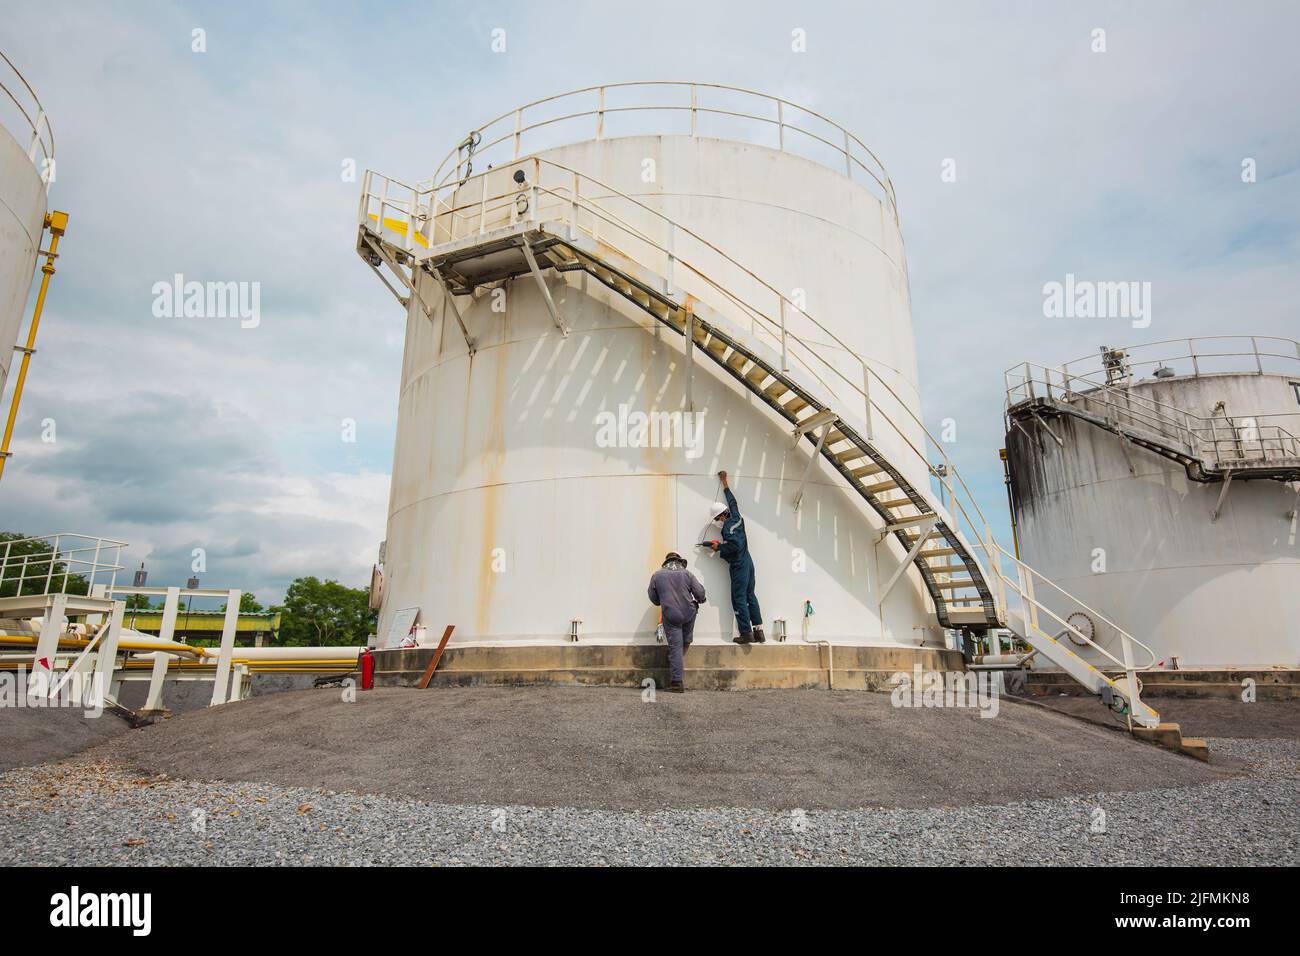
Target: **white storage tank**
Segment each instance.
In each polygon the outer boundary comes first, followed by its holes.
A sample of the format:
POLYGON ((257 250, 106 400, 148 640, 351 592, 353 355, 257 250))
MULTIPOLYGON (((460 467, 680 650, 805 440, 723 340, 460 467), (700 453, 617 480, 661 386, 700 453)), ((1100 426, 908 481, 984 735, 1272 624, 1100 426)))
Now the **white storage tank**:
POLYGON ((53 138, 39 102, 28 84, 4 55, 0 54, 0 128, 0 394, 4 393, 16 343, 22 327, 47 210, 47 190, 43 174, 53 157, 53 138))
MULTIPOLYGON (((432 634, 454 623, 456 643, 551 643, 571 638, 597 643, 653 642, 658 617, 644 590, 668 550, 681 551, 710 593, 695 630, 697 641, 729 641, 736 632, 724 562, 693 546, 709 535, 709 504, 721 497, 715 473, 726 468, 746 521, 766 630, 783 618, 796 642, 806 619, 809 637, 841 644, 941 645, 944 637, 918 575, 905 572, 883 601, 879 597, 903 557, 895 542, 881 542, 882 520, 821 460, 812 471, 798 511, 792 505, 811 452, 753 395, 697 357, 687 406, 684 342, 585 273, 548 271, 545 283, 568 334, 558 328, 538 284, 528 274, 454 301, 476 349, 472 353, 439 284, 425 275, 408 311, 384 566, 380 642, 403 610, 419 607, 432 634), (638 415, 691 412, 700 442, 659 442, 638 430, 638 415)), ((718 284, 756 302, 770 285, 795 299, 843 342, 829 342, 800 314, 788 315, 789 330, 821 342, 844 379, 823 370, 826 387, 861 419, 867 414, 861 388, 867 366, 898 395, 871 394, 883 407, 897 400, 894 423, 920 415, 905 250, 888 178, 863 145, 833 123, 767 96, 700 85, 644 85, 581 91, 515 110, 471 135, 432 181, 443 186, 421 244, 469 239, 482 222, 480 206, 521 180, 519 204, 548 202, 545 216, 564 217, 565 194, 580 173, 583 198, 609 210, 610 222, 585 221, 601 239, 645 260, 669 280, 738 323, 751 324, 745 309, 668 257, 630 248, 629 228, 692 257, 718 284), (708 243, 678 232, 653 213, 660 212, 708 243), (710 253, 709 243, 744 265, 710 253)), ((920 424, 876 428, 874 439, 918 486, 929 487, 920 424)))
MULTIPOLYGON (((1266 336, 1222 336, 1099 350, 1098 354, 1050 368, 1027 364, 1008 370, 1007 458, 1020 551, 1024 561, 1152 647, 1166 668, 1259 668, 1300 666, 1300 541, 1296 540, 1300 477, 1300 344, 1266 336)), ((1102 622, 1086 621, 1099 632, 1096 639, 1118 655, 1117 643, 1102 622)))

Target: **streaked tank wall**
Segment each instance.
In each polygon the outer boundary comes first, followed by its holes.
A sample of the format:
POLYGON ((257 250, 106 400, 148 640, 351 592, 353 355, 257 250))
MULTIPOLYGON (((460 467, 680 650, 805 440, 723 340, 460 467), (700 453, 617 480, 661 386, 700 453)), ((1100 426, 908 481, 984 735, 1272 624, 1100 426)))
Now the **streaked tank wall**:
MULTIPOLYGON (((379 633, 385 635, 396 609, 420 605, 431 628, 454 622, 458 642, 561 641, 578 618, 583 641, 652 640, 658 614, 644 595, 648 578, 670 548, 684 553, 710 593, 695 632, 702 639, 730 639, 734 632, 725 564, 691 547, 709 533, 707 510, 718 493, 714 472, 727 468, 747 522, 764 618, 786 618, 791 640, 799 640, 803 601, 813 601, 809 637, 840 642, 913 644, 942 638, 916 576, 907 573, 880 607, 876 595, 901 558, 897 544, 878 544, 880 520, 821 463, 796 514, 790 503, 808 457, 764 406, 697 357, 694 396, 704 427, 698 456, 683 448, 599 447, 596 420, 600 412, 682 410, 685 390, 682 343, 593 279, 574 273, 549 277, 553 295, 573 333, 559 337, 530 276, 515 280, 507 290, 505 313, 493 312, 491 296, 458 301, 480 348, 471 357, 435 285, 426 284, 425 298, 439 304, 431 321, 415 306, 408 318, 388 529, 387 579, 379 633)), ((635 195, 688 225, 779 286, 805 290, 809 310, 876 366, 915 410, 915 359, 902 242, 897 227, 875 198, 843 177, 791 154, 730 141, 663 136, 583 142, 542 154, 635 195), (655 182, 642 181, 646 158, 654 159, 655 182)), ((862 397, 845 388, 843 397, 861 417, 862 397)), ((881 444, 901 444, 905 436, 879 430, 881 444)), ((504 167, 488 192, 504 188, 512 169, 504 167)), ((922 461, 906 467, 916 481, 925 482, 922 461)), ((862 375, 860 359, 844 353, 844 365, 862 375)), ((649 232, 661 228, 642 210, 640 223, 649 232)), ((715 263, 723 284, 742 281, 715 263)), ((692 293, 691 280, 679 269, 675 281, 692 293)))
MULTIPOLYGON (((1297 539, 1297 485, 1268 480, 1233 480, 1217 520, 1210 519, 1223 485, 1191 481, 1182 466, 1141 448, 1129 446, 1127 459, 1120 439, 1086 423, 1062 416, 1049 424, 1064 443, 1063 448, 1031 421, 1010 430, 1007 440, 1022 559, 1150 645, 1167 666, 1174 655, 1182 667, 1259 667, 1300 665, 1300 543, 1297 539)), ((1220 400, 1233 417, 1271 415, 1270 421, 1300 435, 1300 412, 1293 378, 1279 375, 1224 374, 1141 382, 1132 388, 1137 393, 1209 418, 1220 400)), ((1100 642, 1119 657, 1118 643, 1103 625, 1100 642)))
POLYGON ((23 148, 4 127, 0 125, 0 394, 7 379, 13 355, 13 347, 21 331, 46 213, 46 190, 36 168, 23 148))

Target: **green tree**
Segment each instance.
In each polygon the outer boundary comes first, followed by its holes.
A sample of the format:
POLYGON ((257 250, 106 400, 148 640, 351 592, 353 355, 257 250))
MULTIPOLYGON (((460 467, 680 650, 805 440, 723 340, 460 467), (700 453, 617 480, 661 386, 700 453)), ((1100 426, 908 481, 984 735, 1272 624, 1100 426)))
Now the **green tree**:
POLYGON ((22 594, 27 595, 61 591, 72 594, 88 594, 89 582, 80 574, 70 573, 64 561, 54 560, 53 546, 41 540, 20 540, 29 537, 22 532, 0 532, 0 560, 3 564, 3 579, 0 583, 0 597, 16 596, 21 581, 22 594))
POLYGON ((288 587, 283 605, 269 609, 282 613, 279 644, 290 646, 327 645, 363 645, 376 627, 377 614, 368 607, 369 591, 364 588, 351 588, 332 580, 322 581, 313 576, 296 578, 288 587))
MULTIPOLYGON (((239 608, 241 613, 265 613, 268 609, 263 605, 257 601, 253 593, 245 591, 241 593, 239 608)), ((218 610, 225 611, 228 604, 223 602, 218 610)))

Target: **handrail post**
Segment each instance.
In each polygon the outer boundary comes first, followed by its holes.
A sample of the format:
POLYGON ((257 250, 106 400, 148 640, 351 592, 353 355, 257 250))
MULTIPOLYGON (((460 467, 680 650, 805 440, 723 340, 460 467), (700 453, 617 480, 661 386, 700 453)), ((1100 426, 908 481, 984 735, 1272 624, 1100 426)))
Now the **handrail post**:
POLYGON ((695 84, 691 84, 690 88, 691 100, 691 135, 693 138, 697 136, 697 109, 698 105, 697 88, 695 84))
POLYGON ((596 139, 599 140, 603 139, 604 130, 605 104, 605 86, 600 86, 598 92, 598 101, 597 122, 596 139))
POLYGON ((1258 374, 1263 374, 1262 361, 1259 351, 1256 337, 1252 335, 1250 338, 1252 344, 1252 348, 1256 363, 1258 374))
POLYGON ((1132 662, 1132 655, 1130 639, 1126 631, 1119 629, 1120 638, 1128 689, 1130 695, 1128 720, 1131 731, 1132 726, 1132 714, 1139 696, 1136 672, 1132 662))
POLYGON ((784 151, 784 101, 777 99, 777 106, 778 132, 778 147, 780 151, 784 151))
POLYGON ((862 365, 863 375, 864 421, 866 432, 866 439, 874 442, 874 432, 873 417, 871 411, 870 384, 870 372, 865 359, 860 359, 862 365))
POLYGON ((513 154, 512 161, 519 159, 521 134, 522 114, 523 111, 521 107, 515 111, 515 126, 513 140, 513 154))
POLYGON ((674 254, 675 226, 670 220, 667 224, 667 235, 665 252, 667 259, 664 281, 664 293, 671 295, 673 288, 675 258, 674 254))
POLYGON ((850 136, 847 129, 843 130, 845 163, 845 171, 848 178, 852 179, 851 157, 850 146, 850 136))
POLYGON ((538 186, 540 178, 540 159, 534 156, 534 174, 530 187, 530 200, 529 205, 530 219, 533 221, 540 221, 540 216, 538 206, 539 194, 539 190, 538 186))
POLYGON ((779 310, 781 341, 781 363, 783 373, 789 371, 788 360, 786 322, 786 301, 783 295, 779 297, 779 310))
POLYGON ((684 330, 685 336, 685 369, 686 383, 685 387, 686 411, 693 412, 693 366, 694 362, 693 355, 695 346, 693 333, 694 327, 694 315, 692 310, 688 309, 685 312, 684 330))
POLYGON ((61 536, 56 535, 54 539, 52 551, 48 562, 46 582, 44 588, 44 593, 48 594, 52 579, 53 569, 59 553, 59 545, 61 536))
POLYGON ((572 173, 570 217, 571 234, 570 238, 575 238, 578 225, 579 196, 580 186, 580 179, 579 175, 576 171, 572 173))

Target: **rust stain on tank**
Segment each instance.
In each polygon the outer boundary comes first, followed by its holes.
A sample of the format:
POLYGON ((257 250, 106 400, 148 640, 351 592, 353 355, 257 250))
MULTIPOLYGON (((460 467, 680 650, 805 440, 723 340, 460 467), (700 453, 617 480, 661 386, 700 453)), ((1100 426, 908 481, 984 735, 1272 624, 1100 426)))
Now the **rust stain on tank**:
MULTIPOLYGON (((676 525, 673 495, 674 476, 673 472, 675 448, 651 445, 652 432, 647 435, 647 445, 641 450, 641 461, 644 471, 649 473, 653 486, 650 490, 649 515, 651 532, 649 542, 648 568, 659 568, 666 551, 680 550, 676 543, 676 525)), ((662 382, 667 375, 668 360, 661 350, 657 350, 655 338, 643 335, 641 345, 642 368, 650 370, 647 381, 651 383, 662 382)), ((648 414, 660 410, 648 406, 657 396, 647 394, 646 410, 648 414)), ((674 395, 674 388, 670 385, 664 397, 674 395)))
MULTIPOLYGON (((476 635, 489 634, 493 599, 497 573, 493 567, 493 551, 498 545, 496 540, 500 502, 500 470, 505 454, 503 427, 503 416, 505 409, 505 393, 506 349, 496 349, 494 353, 495 369, 490 419, 485 430, 482 454, 484 467, 483 488, 483 513, 481 523, 478 593, 476 612, 476 635)), ((466 414, 468 422, 469 409, 467 404, 466 414)))

